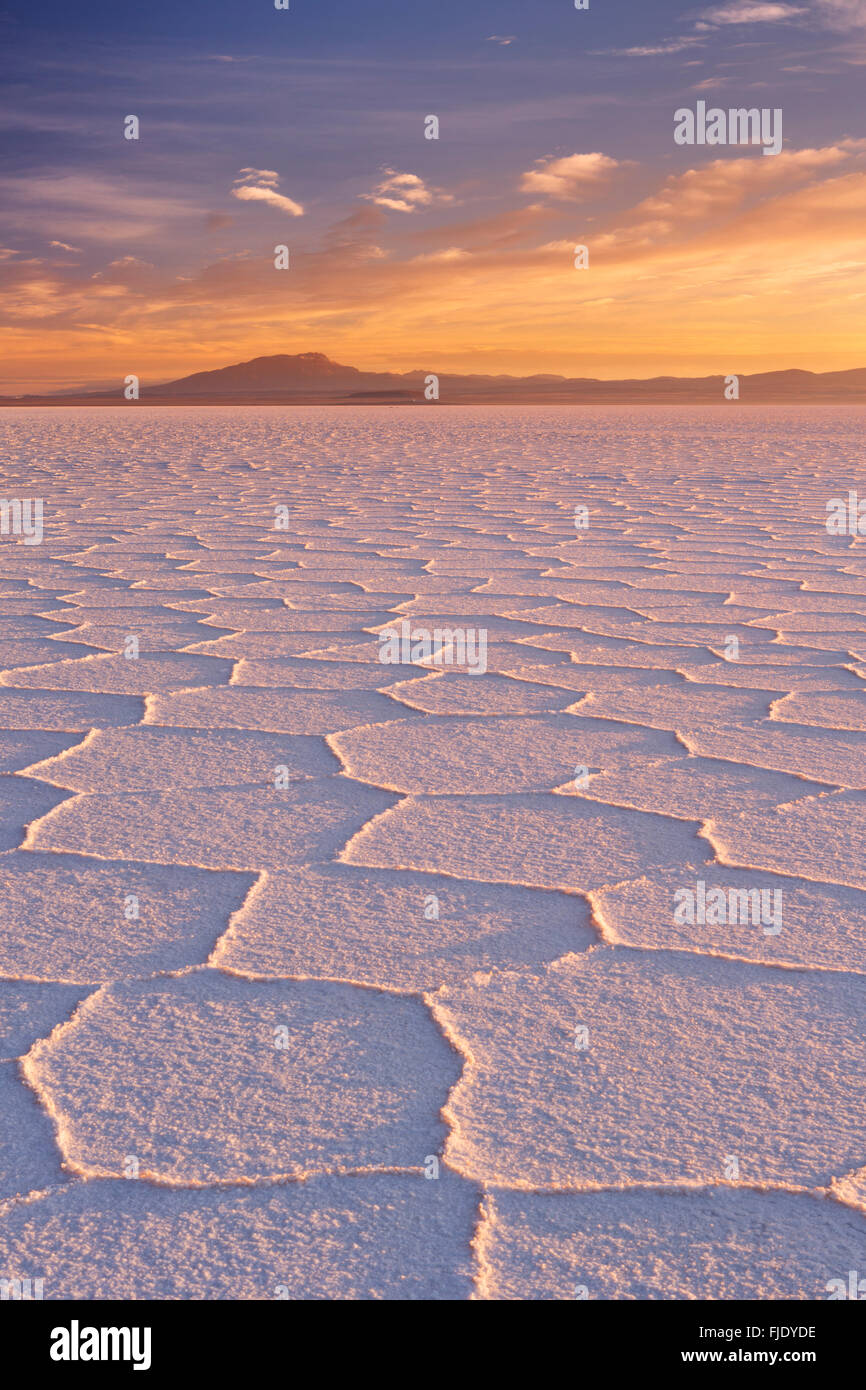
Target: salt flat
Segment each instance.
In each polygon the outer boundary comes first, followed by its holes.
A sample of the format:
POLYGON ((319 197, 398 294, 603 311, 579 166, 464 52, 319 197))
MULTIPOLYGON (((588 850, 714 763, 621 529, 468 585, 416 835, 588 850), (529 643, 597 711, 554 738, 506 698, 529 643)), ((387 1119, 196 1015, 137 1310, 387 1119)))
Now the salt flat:
POLYGON ((44 539, 0 538, 0 1278, 43 1278, 46 1298, 315 1299, 817 1298, 866 1258, 866 956, 866 537, 827 534, 826 503, 856 488, 863 464, 860 410, 714 407, 475 407, 7 409, 0 418, 3 497, 44 499, 44 539), (383 633, 409 627, 485 634, 483 670, 454 647, 383 663, 383 633))

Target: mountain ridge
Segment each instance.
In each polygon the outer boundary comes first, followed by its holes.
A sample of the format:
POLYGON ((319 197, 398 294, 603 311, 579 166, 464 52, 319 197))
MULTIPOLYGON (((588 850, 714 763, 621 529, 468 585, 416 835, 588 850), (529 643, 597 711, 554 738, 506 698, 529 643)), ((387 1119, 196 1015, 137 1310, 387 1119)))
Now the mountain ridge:
MULTIPOLYGON (((437 379, 439 403, 527 402, 706 402, 723 399, 727 377, 720 374, 697 377, 660 376, 609 380, 544 373, 530 375, 435 373, 432 367, 404 372, 372 372, 335 362, 319 351, 293 354, 271 354, 195 373, 155 385, 140 384, 139 403, 173 404, 344 403, 428 403, 424 387, 432 375, 437 379)), ((866 367, 818 374, 798 367, 738 376, 740 399, 762 402, 795 400, 866 402, 866 367)), ((103 389, 38 395, 0 396, 0 404, 136 404, 125 399, 121 383, 115 393, 103 389)))

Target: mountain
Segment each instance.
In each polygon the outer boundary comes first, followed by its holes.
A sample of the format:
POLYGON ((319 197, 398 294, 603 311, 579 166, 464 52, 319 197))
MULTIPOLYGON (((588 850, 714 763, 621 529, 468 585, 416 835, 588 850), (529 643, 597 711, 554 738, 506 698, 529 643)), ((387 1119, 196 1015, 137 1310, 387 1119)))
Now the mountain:
MULTIPOLYGON (((239 394, 305 392, 346 393, 364 389, 382 390, 397 384, 406 385, 405 379, 391 374, 365 373, 356 368, 335 363, 321 353, 312 352, 293 355, 283 354, 259 357, 246 362, 214 370, 199 372, 160 386, 143 389, 141 394, 178 395, 196 396, 201 395, 235 396, 239 394)), ((422 374, 418 373, 413 376, 422 382, 422 374)))
MULTIPOLYGON (((334 362, 320 352, 263 356, 242 363, 196 373, 159 385, 140 384, 140 403, 175 404, 426 403, 425 382, 436 366, 404 373, 368 372, 334 362)), ((659 377, 648 379, 606 380, 540 374, 524 377, 501 375, 462 375, 438 372, 439 403, 526 402, 545 403, 711 403, 724 401, 725 378, 720 375, 697 378, 659 377)), ((793 369, 739 376, 739 400, 752 403, 800 402, 866 403, 866 368, 824 373, 793 369)), ((128 405, 120 383, 115 391, 99 390, 43 396, 0 396, 0 405, 31 404, 89 404, 128 405)))

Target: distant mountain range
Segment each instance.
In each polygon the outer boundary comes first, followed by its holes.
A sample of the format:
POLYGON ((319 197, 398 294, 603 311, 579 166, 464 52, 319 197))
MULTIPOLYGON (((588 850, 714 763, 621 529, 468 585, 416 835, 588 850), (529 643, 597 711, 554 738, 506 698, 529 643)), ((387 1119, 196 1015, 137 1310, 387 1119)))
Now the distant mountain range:
MULTIPOLYGON (((435 365, 404 373, 368 372, 334 362, 322 353, 312 352, 265 356, 157 385, 140 384, 139 404, 356 404, 363 403, 428 404, 424 384, 434 372, 437 378, 439 403, 531 402, 540 403, 708 403, 724 401, 725 378, 721 375, 696 378, 658 377, 649 379, 603 380, 542 374, 525 377, 435 373, 435 365)), ((745 403, 798 402, 866 403, 866 367, 837 372, 819 373, 793 369, 739 376, 739 400, 745 403)), ((104 389, 42 395, 0 396, 0 405, 136 405, 125 399, 122 380, 114 391, 104 389)))

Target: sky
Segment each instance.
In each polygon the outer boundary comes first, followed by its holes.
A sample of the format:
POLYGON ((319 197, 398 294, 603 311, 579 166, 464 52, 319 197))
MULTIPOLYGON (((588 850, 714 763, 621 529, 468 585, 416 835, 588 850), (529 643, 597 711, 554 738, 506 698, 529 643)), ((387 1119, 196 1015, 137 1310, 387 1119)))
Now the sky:
POLYGON ((795 367, 824 371, 866 366, 866 0, 732 0, 711 6, 596 0, 579 11, 572 0, 290 0, 286 11, 267 0, 151 0, 145 5, 14 1, 0 13, 3 76, 0 91, 0 394, 114 385, 133 372, 146 385, 265 354, 316 351, 366 370, 569 375, 609 378, 741 373, 795 367), (707 107, 781 110, 781 153, 768 155, 756 144, 678 144, 675 111, 707 107), (139 139, 123 136, 129 115, 139 118, 139 139), (275 268, 277 246, 288 247, 289 269, 275 268), (424 137, 430 115, 438 118, 438 140, 424 137))

